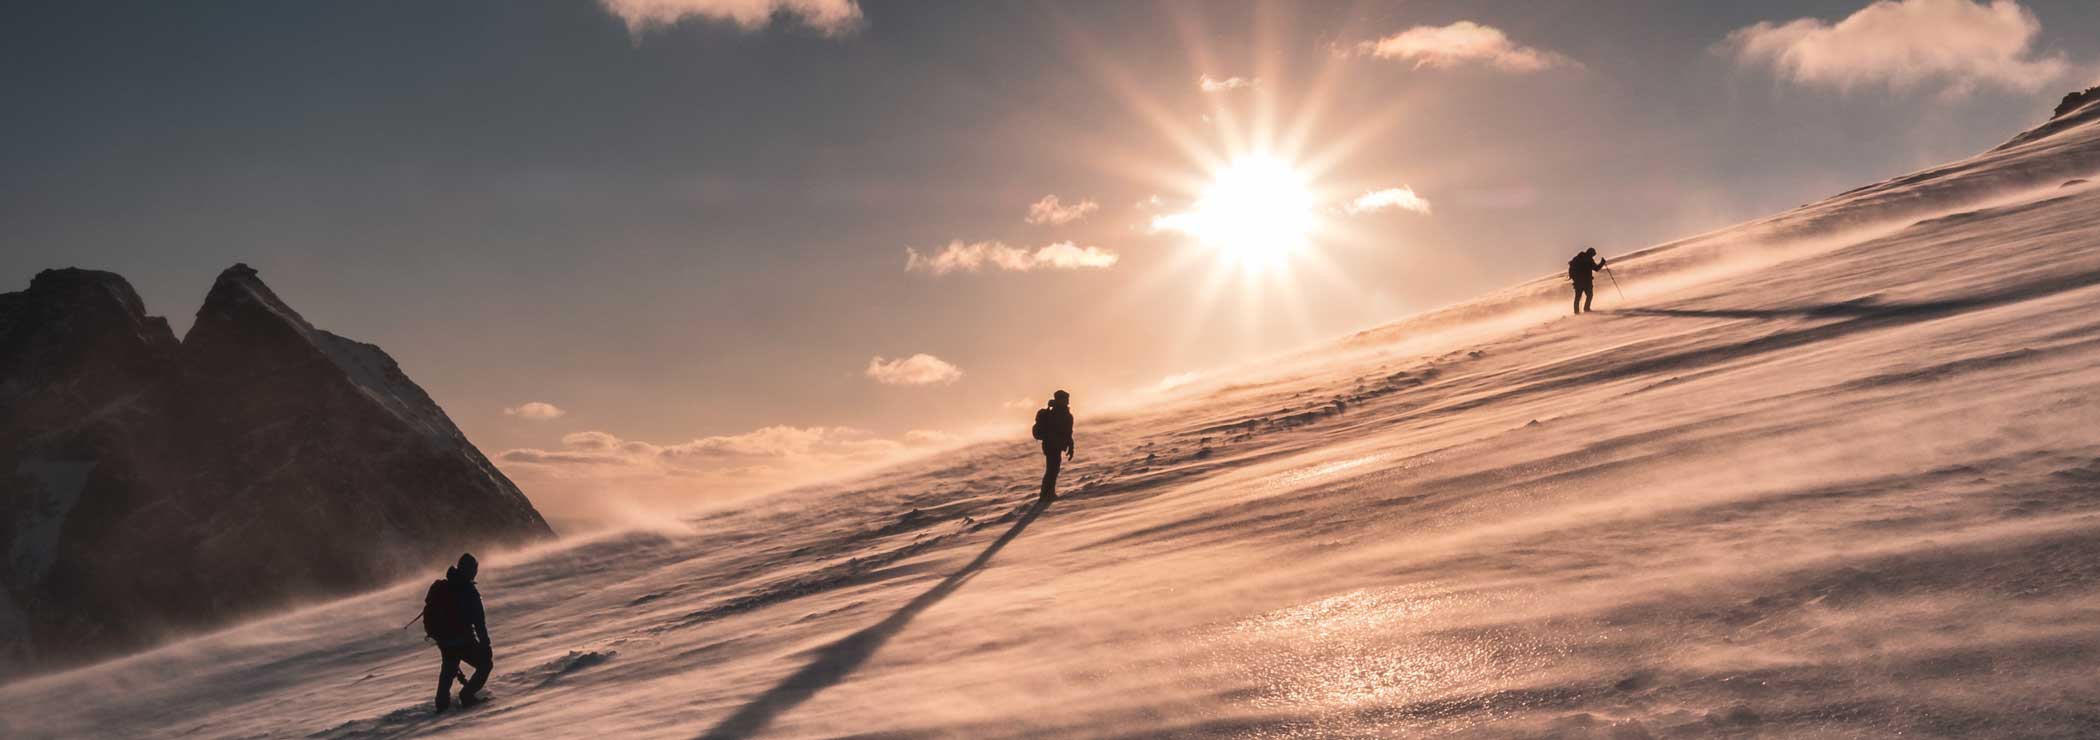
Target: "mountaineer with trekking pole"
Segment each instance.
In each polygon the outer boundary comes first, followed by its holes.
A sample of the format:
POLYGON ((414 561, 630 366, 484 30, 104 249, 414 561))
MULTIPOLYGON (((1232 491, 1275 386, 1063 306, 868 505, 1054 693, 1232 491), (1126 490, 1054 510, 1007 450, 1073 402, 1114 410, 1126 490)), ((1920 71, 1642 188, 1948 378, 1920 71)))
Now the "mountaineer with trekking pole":
MULTIPOLYGON (((1590 305, 1594 298, 1594 272, 1607 270, 1608 260, 1597 259, 1595 248, 1588 248, 1573 257, 1568 264, 1568 276, 1574 286, 1574 313, 1578 315, 1591 309, 1590 305)), ((1615 276, 1613 276, 1615 286, 1617 285, 1615 276)))

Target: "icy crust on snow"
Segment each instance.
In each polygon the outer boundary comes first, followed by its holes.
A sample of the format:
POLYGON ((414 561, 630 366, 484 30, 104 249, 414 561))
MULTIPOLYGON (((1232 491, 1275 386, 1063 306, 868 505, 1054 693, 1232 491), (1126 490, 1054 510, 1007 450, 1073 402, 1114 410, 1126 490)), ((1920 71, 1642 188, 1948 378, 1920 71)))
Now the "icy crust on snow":
MULTIPOLYGON (((1041 456, 1026 439, 975 446, 849 482, 709 511, 660 528, 563 542, 485 561, 481 581, 497 650, 494 706, 436 717, 427 712, 437 653, 399 625, 415 612, 423 583, 314 606, 97 667, 0 686, 0 713, 10 737, 1107 737, 2090 737, 2100 731, 2100 630, 2100 406, 2100 191, 2063 187, 2041 195, 1992 194, 1889 229, 1642 294, 1583 318, 1542 318, 1485 332, 1440 335, 1419 321, 1390 340, 1307 354, 1275 372, 1115 417, 1078 408, 1084 454, 1065 470, 1066 497, 1044 508, 1030 502, 1041 456)), ((1995 158, 1964 177, 2034 161, 1995 158)))

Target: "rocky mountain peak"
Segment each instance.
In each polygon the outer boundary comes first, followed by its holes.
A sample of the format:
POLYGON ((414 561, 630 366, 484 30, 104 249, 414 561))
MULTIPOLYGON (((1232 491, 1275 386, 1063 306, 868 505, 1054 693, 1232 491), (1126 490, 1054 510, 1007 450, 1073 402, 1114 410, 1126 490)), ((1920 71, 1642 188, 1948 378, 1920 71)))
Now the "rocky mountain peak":
POLYGON ((373 588, 457 557, 461 550, 542 539, 553 533, 525 495, 481 454, 435 402, 380 348, 317 329, 265 284, 253 268, 238 263, 218 275, 187 335, 180 342, 123 278, 113 273, 74 269, 42 271, 25 291, 0 295, 0 542, 10 543, 0 575, 0 675, 24 666, 52 666, 142 646, 173 632, 202 628, 298 600, 373 588))

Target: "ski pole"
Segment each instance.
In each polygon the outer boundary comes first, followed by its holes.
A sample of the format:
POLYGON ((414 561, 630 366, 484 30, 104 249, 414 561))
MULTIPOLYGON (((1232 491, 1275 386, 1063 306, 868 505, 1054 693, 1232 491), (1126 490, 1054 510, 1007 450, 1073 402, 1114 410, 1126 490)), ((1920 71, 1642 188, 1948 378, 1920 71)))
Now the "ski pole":
POLYGON ((413 625, 417 621, 421 620, 425 614, 419 613, 417 617, 413 619, 402 627, 401 630, 404 630, 413 625))
POLYGON ((1615 290, 1619 295, 1622 301, 1624 300, 1623 290, 1616 279, 1615 275, 1608 267, 1604 270, 1614 283, 1615 290))

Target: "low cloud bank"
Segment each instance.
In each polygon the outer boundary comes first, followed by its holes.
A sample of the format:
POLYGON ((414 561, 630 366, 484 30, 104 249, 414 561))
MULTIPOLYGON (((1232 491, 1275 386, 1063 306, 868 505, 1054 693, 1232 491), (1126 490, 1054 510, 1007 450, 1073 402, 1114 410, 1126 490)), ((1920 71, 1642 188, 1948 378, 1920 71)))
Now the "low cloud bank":
POLYGON ((773 425, 740 434, 702 437, 680 443, 660 444, 622 438, 606 431, 590 430, 566 434, 556 448, 514 448, 495 455, 499 466, 522 486, 545 515, 575 528, 648 523, 716 501, 766 492, 843 475, 894 462, 956 441, 949 433, 931 430, 912 430, 895 439, 855 427, 773 425))
POLYGON ((1236 76, 1219 79, 1204 75, 1199 78, 1199 87, 1203 92, 1211 93, 1256 87, 1259 83, 1259 78, 1245 78, 1236 76))

